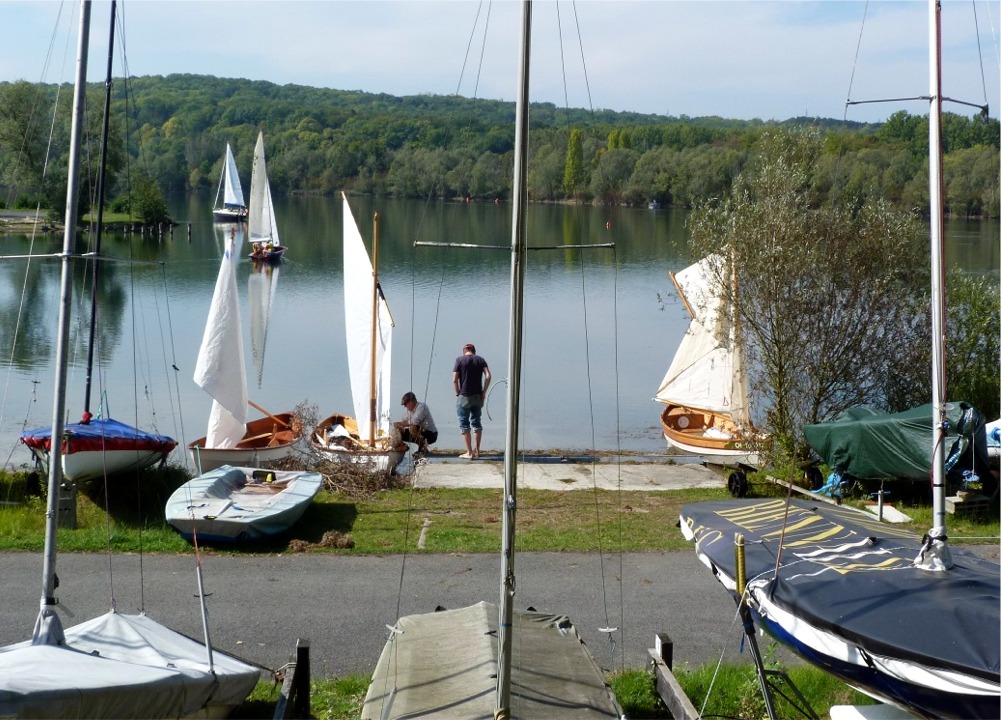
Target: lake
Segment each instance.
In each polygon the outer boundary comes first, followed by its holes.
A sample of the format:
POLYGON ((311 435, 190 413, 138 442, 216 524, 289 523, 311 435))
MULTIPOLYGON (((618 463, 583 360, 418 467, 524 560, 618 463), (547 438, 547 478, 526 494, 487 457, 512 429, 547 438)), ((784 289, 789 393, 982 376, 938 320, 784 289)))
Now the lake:
MULTIPOLYGON (((652 399, 689 321, 666 273, 688 265, 686 213, 664 210, 529 205, 526 215, 530 247, 614 243, 614 249, 541 249, 529 252, 526 265, 520 448, 545 449, 664 452, 658 405, 652 399)), ((373 212, 379 211, 379 277, 394 317, 392 394, 398 396, 411 389, 428 403, 440 431, 439 449, 460 448, 451 379, 452 364, 468 341, 489 363, 495 382, 484 415, 483 450, 500 450, 504 441, 509 322, 511 207, 507 204, 451 203, 352 198, 351 207, 371 252, 373 212), (415 243, 476 244, 478 248, 415 247, 415 243)), ((211 399, 191 380, 218 269, 225 226, 211 223, 211 198, 184 197, 170 203, 179 226, 161 239, 111 233, 103 238, 103 253, 135 262, 104 262, 101 272, 93 413, 103 396, 114 418, 173 436, 183 445, 204 435, 211 399)), ((344 331, 340 198, 275 198, 282 241, 289 247, 285 262, 269 273, 256 273, 246 258, 238 266, 250 400, 272 412, 289 410, 301 403, 315 406, 318 416, 351 411, 344 331)), ((23 428, 50 424, 60 264, 54 259, 0 261, 0 345, 5 357, 0 408, 0 457, 8 467, 30 463, 30 455, 16 440, 23 428)), ((947 263, 978 272, 999 272, 999 225, 992 222, 947 224, 947 263)), ((67 408, 70 422, 78 419, 83 407, 91 280, 83 263, 76 263, 67 408)), ((3 235, 0 240, 3 256, 29 252, 30 240, 22 235, 3 235)), ((61 235, 36 238, 33 253, 60 252, 61 235)), ((187 462, 177 450, 172 462, 187 462)))

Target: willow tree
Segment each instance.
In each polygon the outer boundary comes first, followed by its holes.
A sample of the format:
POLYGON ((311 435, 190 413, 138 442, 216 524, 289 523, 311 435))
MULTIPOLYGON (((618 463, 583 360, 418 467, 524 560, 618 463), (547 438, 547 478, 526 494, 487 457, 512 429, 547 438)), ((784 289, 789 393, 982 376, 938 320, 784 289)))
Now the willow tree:
POLYGON ((927 270, 927 236, 917 218, 892 210, 886 201, 854 203, 849 200, 822 207, 816 202, 812 181, 822 146, 818 135, 808 132, 764 135, 757 154, 724 200, 697 205, 690 219, 692 251, 696 257, 718 252, 731 261, 716 280, 726 301, 740 321, 747 358, 752 410, 774 438, 778 462, 796 458, 803 449, 800 443, 802 425, 828 420, 849 407, 864 404, 886 407, 886 381, 905 348, 916 340, 915 318, 928 311, 921 301, 927 270))

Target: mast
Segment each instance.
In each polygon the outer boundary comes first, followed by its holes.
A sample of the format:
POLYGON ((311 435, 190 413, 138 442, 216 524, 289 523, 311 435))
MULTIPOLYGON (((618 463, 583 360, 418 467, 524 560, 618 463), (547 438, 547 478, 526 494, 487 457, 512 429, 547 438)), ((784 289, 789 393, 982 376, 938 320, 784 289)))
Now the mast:
POLYGON ((932 458, 933 526, 927 533, 925 544, 916 562, 921 567, 934 570, 948 569, 952 564, 947 544, 945 501, 944 443, 946 432, 946 379, 944 355, 945 316, 944 238, 941 116, 941 0, 929 0, 929 63, 930 85, 929 136, 929 181, 931 280, 932 362, 933 451, 932 458))
POLYGON ((94 255, 92 279, 91 320, 89 331, 89 342, 86 374, 83 422, 88 423, 91 418, 90 408, 93 372, 93 362, 96 330, 100 253, 103 223, 103 210, 105 177, 112 83, 114 38, 116 11, 116 0, 112 0, 111 5, 108 56, 106 78, 106 88, 102 129, 102 139, 97 186, 97 225, 95 235, 94 255))
POLYGON ((526 252, 526 234, 524 207, 527 201, 526 178, 528 138, 531 19, 532 13, 531 0, 523 0, 519 84, 516 106, 516 123, 512 215, 510 318, 505 455, 504 465, 505 475, 503 513, 499 616, 498 621, 498 668, 495 718, 510 718, 510 702, 513 601, 515 592, 514 555, 517 479, 518 430, 522 349, 524 263, 526 252))
POLYGON ((372 318, 370 352, 369 416, 369 448, 375 448, 375 433, 377 418, 377 354, 379 315, 378 246, 378 233, 379 215, 376 211, 373 216, 373 240, 372 277, 373 281, 372 292, 372 318))
POLYGON ((58 503, 59 489, 62 482, 62 437, 65 426, 64 420, 69 333, 72 297, 72 259, 76 231, 78 186, 78 161, 83 126, 91 4, 90 0, 81 0, 81 13, 78 44, 78 52, 68 165, 65 221, 60 290, 60 304, 58 317, 53 408, 47 506, 43 568, 43 590, 40 613, 35 630, 36 639, 46 626, 55 634, 61 635, 61 624, 53 608, 56 604, 55 591, 56 536, 58 520, 58 503))

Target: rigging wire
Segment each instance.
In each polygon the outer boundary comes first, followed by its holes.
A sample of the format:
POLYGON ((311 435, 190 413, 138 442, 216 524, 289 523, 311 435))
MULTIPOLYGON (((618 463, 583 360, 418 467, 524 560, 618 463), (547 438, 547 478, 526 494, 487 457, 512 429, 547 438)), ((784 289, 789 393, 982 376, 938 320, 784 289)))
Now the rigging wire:
POLYGON ((862 21, 861 21, 856 49, 852 66, 844 111, 843 120, 847 122, 847 116, 848 108, 851 104, 851 95, 854 82, 855 72, 857 69, 863 34, 869 6, 868 0, 864 6, 862 21))

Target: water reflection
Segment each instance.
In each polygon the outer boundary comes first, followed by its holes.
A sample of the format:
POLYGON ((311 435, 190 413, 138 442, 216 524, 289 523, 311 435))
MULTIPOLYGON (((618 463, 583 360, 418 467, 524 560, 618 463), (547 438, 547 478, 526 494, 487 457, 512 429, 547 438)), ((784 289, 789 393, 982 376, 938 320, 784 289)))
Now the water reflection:
MULTIPOLYGON (((588 250, 566 249, 529 252, 526 261, 521 429, 524 448, 663 450, 653 395, 688 324, 666 273, 689 265, 684 212, 532 204, 527 210, 530 247, 614 243, 614 249, 588 250)), ((441 433, 439 448, 459 447, 450 380, 453 361, 468 341, 488 360, 499 387, 487 405, 484 451, 502 447, 507 354, 511 221, 507 204, 398 201, 381 198, 350 198, 365 239, 371 238, 373 212, 380 214, 380 280, 394 312, 393 394, 413 390, 430 405, 441 433), (501 248, 496 250, 414 247, 415 241, 464 243, 501 248)), ((158 410, 163 432, 186 444, 183 428, 203 428, 211 400, 193 384, 192 375, 218 269, 224 233, 243 228, 212 223, 211 198, 175 198, 170 209, 179 225, 162 236, 108 234, 107 254, 156 264, 108 263, 102 268, 99 315, 101 369, 119 410, 128 404, 142 413, 158 410)), ((255 268, 243 252, 237 270, 249 321, 243 326, 258 382, 253 399, 264 407, 290 407, 304 401, 324 409, 350 407, 342 289, 341 204, 336 198, 277 198, 276 212, 289 253, 280 268, 255 268)), ((56 259, 0 260, 0 348, 9 359, 0 418, 0 456, 7 457, 23 424, 42 425, 48 423, 60 266, 56 259)), ((947 228, 947 263, 982 272, 998 272, 998 222, 949 224, 947 228)), ((88 263, 73 263, 73 367, 83 367, 89 314, 88 263)), ((27 236, 1 235, 0 254, 28 253, 27 236)), ((60 251, 58 237, 35 239, 34 253, 60 251)), ((116 410, 116 418, 144 428, 157 425, 116 410)), ((70 377, 70 397, 82 396, 82 372, 70 377)), ((15 453, 12 463, 27 462, 15 453)))

